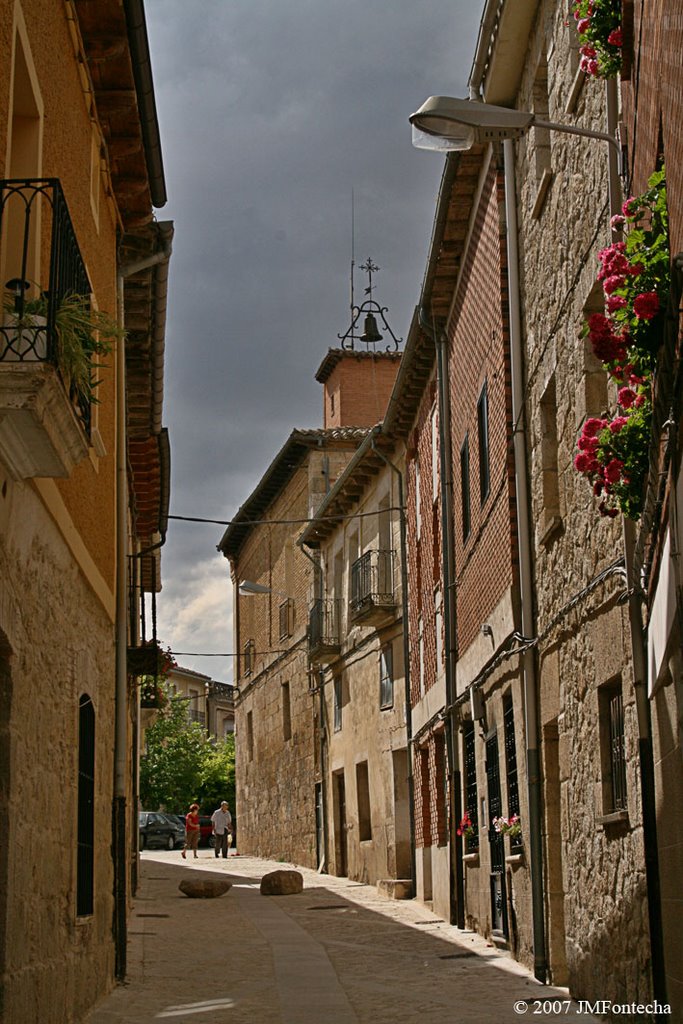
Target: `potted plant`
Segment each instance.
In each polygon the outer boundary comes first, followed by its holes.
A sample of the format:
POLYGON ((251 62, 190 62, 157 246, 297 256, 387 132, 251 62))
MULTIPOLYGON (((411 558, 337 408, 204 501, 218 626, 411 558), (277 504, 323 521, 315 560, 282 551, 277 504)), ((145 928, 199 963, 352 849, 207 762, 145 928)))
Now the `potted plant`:
POLYGON ((141 708, 154 709, 162 709, 167 702, 167 696, 162 685, 156 677, 152 676, 144 676, 141 681, 140 686, 140 704, 141 708))
POLYGON ((504 816, 494 817, 492 822, 494 830, 501 835, 506 835, 513 839, 519 839, 522 833, 521 820, 518 814, 514 814, 508 817, 504 816))
MULTIPOLYGON (((104 365, 99 358, 110 353, 114 343, 123 339, 126 334, 107 313, 92 308, 86 296, 71 294, 64 297, 57 306, 54 323, 55 359, 67 391, 77 404, 86 405, 97 403, 95 392, 99 382, 95 372, 104 365)), ((38 298, 26 300, 16 297, 5 305, 5 320, 2 330, 5 345, 0 358, 16 361, 45 360, 48 356, 47 332, 49 296, 43 292, 38 298)))

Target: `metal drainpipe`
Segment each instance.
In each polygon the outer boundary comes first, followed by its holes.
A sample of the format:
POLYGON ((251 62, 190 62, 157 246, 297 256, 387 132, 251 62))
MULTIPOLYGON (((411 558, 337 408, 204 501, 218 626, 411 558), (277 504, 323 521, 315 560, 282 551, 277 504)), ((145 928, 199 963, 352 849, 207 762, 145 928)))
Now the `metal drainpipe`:
MULTIPOLYGON (((320 736, 320 759, 323 829, 324 861, 318 865, 318 870, 327 874, 327 861, 329 834, 327 805, 326 774, 326 737, 327 733, 324 688, 325 683, 323 666, 319 666, 318 675, 319 708, 320 724, 319 728, 320 736)), ((310 560, 314 568, 314 582, 319 568, 314 558, 305 549, 300 537, 296 542, 303 555, 310 560)))
MULTIPOLYGON (((662 1005, 667 1004, 666 974, 661 903, 661 890, 658 855, 656 796, 650 701, 648 695, 648 673, 644 631, 640 598, 635 588, 633 566, 635 547, 635 528, 632 521, 623 516, 622 533, 628 592, 628 606, 639 739, 639 765, 642 800, 643 834, 651 956, 652 983, 655 1000, 662 1005)), ((621 213, 621 192, 616 155, 610 146, 608 169, 610 214, 621 213)), ((618 96, 616 80, 607 80, 606 87, 607 133, 616 136, 618 124, 618 96)), ((664 1019, 655 1015, 656 1020, 664 1019)))
MULTIPOLYGON (((513 443, 516 484, 522 632, 525 637, 534 636, 533 589, 531 558, 531 535, 526 457, 526 430, 522 365, 522 343, 519 275, 519 260, 514 145, 511 139, 503 142, 504 157, 510 332, 510 350, 513 422, 514 426, 513 443)), ((522 656, 525 726, 527 753, 527 776, 534 960, 534 974, 539 982, 546 984, 548 969, 545 936, 544 886, 543 871, 541 766, 539 746, 539 718, 535 654, 530 648, 522 656)))
POLYGON ((438 391, 442 544, 443 608, 445 648, 446 731, 449 783, 449 824, 451 921, 461 928, 465 927, 463 849, 462 837, 457 835, 457 825, 462 816, 462 785, 457 743, 455 737, 453 704, 456 696, 457 660, 457 611, 455 593, 455 557, 451 476, 452 463, 450 437, 451 420, 448 381, 448 361, 445 330, 433 327, 423 306, 419 308, 420 325, 433 337, 437 359, 437 387, 438 391))
MULTIPOLYGON (((117 388, 116 405, 116 653, 115 710, 114 797, 112 815, 114 861, 114 895, 115 971, 117 979, 124 980, 127 968, 127 810, 128 722, 127 661, 128 632, 127 613, 128 588, 127 569, 128 525, 127 521, 128 507, 126 433, 126 377, 125 342, 120 342, 116 349, 117 388)), ((126 277, 168 259, 168 252, 164 251, 130 265, 120 267, 117 280, 118 315, 119 325, 123 328, 125 323, 124 282, 126 277)), ((139 732, 139 721, 135 725, 139 732)))
POLYGON ((377 447, 373 436, 371 443, 372 448, 378 456, 396 475, 398 492, 402 598, 404 677, 407 754, 409 822, 411 861, 411 880, 413 896, 416 896, 416 862, 413 759, 411 747, 412 739, 412 710, 411 703, 408 598, 407 550, 403 474, 377 447))

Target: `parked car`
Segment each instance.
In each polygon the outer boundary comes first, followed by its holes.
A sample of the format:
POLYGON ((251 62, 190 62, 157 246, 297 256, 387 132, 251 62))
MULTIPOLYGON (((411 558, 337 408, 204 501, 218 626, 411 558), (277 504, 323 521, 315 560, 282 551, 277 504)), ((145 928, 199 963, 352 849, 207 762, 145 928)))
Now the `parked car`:
POLYGON ((172 816, 159 812, 141 811, 139 815, 139 846, 141 850, 156 847, 171 850, 183 845, 185 841, 185 827, 172 816))
POLYGON ((215 847, 215 838, 213 832, 213 824, 210 816, 200 816, 200 835, 199 846, 207 846, 211 848, 215 847))

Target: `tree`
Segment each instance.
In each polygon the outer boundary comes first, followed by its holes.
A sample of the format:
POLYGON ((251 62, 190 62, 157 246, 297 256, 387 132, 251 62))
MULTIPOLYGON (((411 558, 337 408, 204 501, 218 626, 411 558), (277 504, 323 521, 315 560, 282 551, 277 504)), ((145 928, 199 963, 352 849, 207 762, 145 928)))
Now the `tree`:
POLYGON ((184 812, 191 802, 196 802, 206 811, 211 811, 224 799, 234 802, 234 736, 215 741, 209 738, 200 723, 188 721, 186 700, 178 699, 167 693, 168 699, 157 720, 146 732, 146 751, 140 762, 140 798, 145 809, 154 809, 163 806, 171 812, 184 812))

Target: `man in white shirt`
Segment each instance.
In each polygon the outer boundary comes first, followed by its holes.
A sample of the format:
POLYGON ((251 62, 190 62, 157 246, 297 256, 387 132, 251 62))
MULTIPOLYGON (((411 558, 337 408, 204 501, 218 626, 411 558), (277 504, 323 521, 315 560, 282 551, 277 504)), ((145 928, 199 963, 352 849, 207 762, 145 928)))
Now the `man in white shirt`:
POLYGON ((222 801, 220 807, 214 811, 211 818, 215 840, 215 857, 218 858, 222 852, 223 858, 227 858, 228 853, 232 819, 227 801, 222 801))

